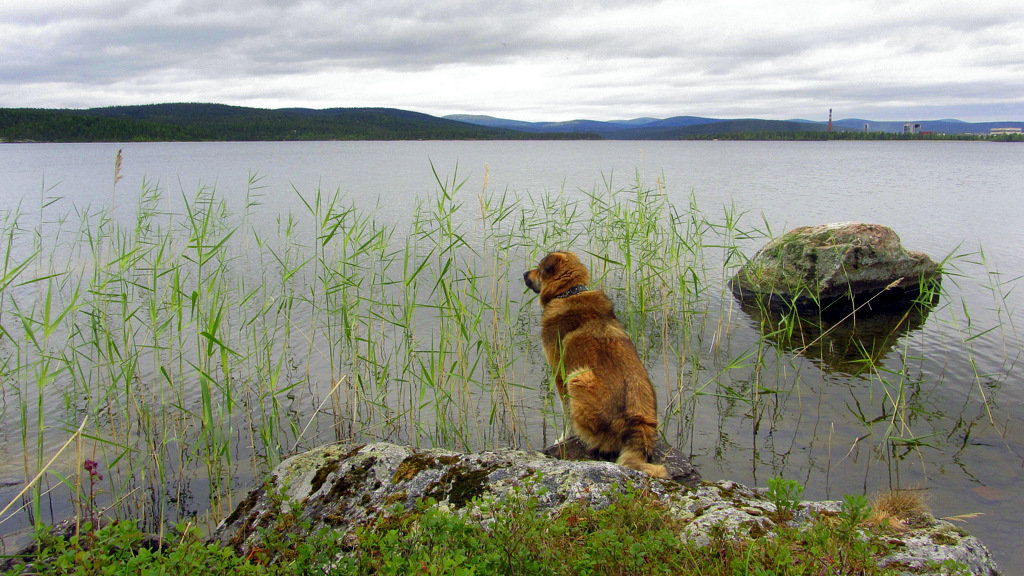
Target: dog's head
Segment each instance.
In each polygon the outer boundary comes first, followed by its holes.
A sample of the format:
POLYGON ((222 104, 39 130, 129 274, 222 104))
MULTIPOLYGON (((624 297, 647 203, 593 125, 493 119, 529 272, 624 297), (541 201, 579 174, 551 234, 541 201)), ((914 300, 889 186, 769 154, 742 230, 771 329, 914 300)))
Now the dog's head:
POLYGON ((590 282, 589 273, 574 253, 561 251, 550 253, 542 259, 537 267, 524 273, 524 281, 527 287, 540 295, 541 304, 546 305, 550 300, 578 287, 585 287, 590 282))

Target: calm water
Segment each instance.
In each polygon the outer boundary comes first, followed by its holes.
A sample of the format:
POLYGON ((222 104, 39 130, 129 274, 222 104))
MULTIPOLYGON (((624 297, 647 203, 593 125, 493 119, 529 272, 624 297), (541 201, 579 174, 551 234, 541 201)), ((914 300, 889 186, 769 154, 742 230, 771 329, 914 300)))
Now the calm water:
MULTIPOLYGON (((711 217, 724 205, 745 213, 744 220, 776 234, 800 225, 856 220, 880 223, 896 229, 907 248, 923 250, 938 260, 952 253, 977 253, 964 261, 962 278, 946 278, 947 301, 916 326, 887 343, 886 363, 904 360, 922 349, 928 358, 912 359, 911 404, 920 411, 913 433, 927 445, 895 454, 882 448, 851 415, 863 400, 883 393, 872 379, 852 375, 841 359, 808 361, 793 375, 795 392, 779 395, 760 410, 712 396, 700 401, 688 432, 679 438, 707 479, 731 479, 758 486, 777 473, 803 482, 808 498, 839 498, 845 493, 875 493, 896 486, 922 488, 937 517, 983 513, 965 524, 993 550, 1004 570, 1024 564, 1024 553, 1017 544, 1024 527, 1024 389, 1019 325, 1022 295, 1014 280, 1023 276, 1024 146, 992 143, 914 142, 360 142, 356 143, 256 143, 28 145, 0 145, 0 216, 18 209, 24 221, 47 220, 88 206, 106 208, 113 202, 116 218, 131 221, 143 182, 156 183, 167 192, 167 210, 180 210, 179 197, 191 197, 200 186, 214 186, 220 195, 240 208, 250 179, 257 176, 265 214, 300 210, 295 190, 307 194, 316 189, 338 190, 384 222, 408 223, 415 200, 432 196, 437 189, 432 166, 443 179, 457 176, 471 195, 486 190, 579 197, 609 181, 626 187, 638 177, 651 184, 660 180, 674 205, 687 206, 692 195, 711 217), (971 359, 944 351, 965 338, 946 326, 962 325, 967 314, 973 331, 971 359), (113 187, 114 159, 119 148, 123 152, 122 181, 113 187)), ((757 318, 724 302, 731 316, 733 349, 757 341, 757 318)), ((2 468, 1 505, 18 493, 19 468, 2 468)), ((5 415, 3 459, 20 462, 13 422, 5 415)), ((761 244, 760 239, 744 247, 748 256, 761 244)), ((14 531, 15 520, 0 531, 14 531)))

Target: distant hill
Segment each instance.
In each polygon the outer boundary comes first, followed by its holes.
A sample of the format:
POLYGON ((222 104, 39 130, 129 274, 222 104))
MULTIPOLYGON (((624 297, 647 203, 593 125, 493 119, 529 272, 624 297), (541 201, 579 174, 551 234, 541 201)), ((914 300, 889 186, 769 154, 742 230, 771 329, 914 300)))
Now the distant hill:
MULTIPOLYGON (((237 141, 262 140, 428 140, 561 139, 667 140, 724 138, 752 139, 903 138, 904 122, 879 122, 862 119, 835 120, 832 134, 827 134, 827 122, 800 120, 720 119, 695 116, 678 116, 664 119, 644 118, 611 121, 575 120, 559 122, 528 122, 478 115, 456 115, 440 117, 391 108, 265 109, 212 104, 175 103, 71 110, 0 108, 0 141, 86 142, 91 141, 237 141)), ((969 123, 951 119, 917 122, 921 132, 954 137, 971 134, 988 135, 992 127, 1024 127, 1024 122, 969 123)))
MULTIPOLYGON (((736 138, 771 139, 826 138, 827 122, 804 120, 721 119, 691 116, 681 116, 664 119, 642 118, 605 122, 578 120, 563 122, 542 122, 532 123, 485 116, 455 115, 446 118, 498 128, 535 132, 585 130, 606 139, 666 140, 671 139, 736 138)), ((834 137, 851 138, 903 135, 904 122, 867 120, 854 118, 833 121, 834 137)), ((952 119, 918 121, 920 131, 937 135, 988 135, 992 127, 1024 127, 1024 122, 1017 121, 970 123, 952 119)))
POLYGON ((400 140, 433 139, 458 140, 595 138, 591 135, 529 132, 471 124, 404 110, 381 108, 337 108, 320 110, 299 108, 273 110, 212 104, 176 104, 121 106, 80 110, 0 109, 0 141, 38 141, 61 142, 93 141, 239 141, 276 140, 400 140))
POLYGON ((728 120, 691 116, 680 116, 664 119, 641 118, 630 120, 605 122, 588 120, 575 120, 563 122, 542 122, 532 123, 484 116, 452 115, 444 118, 492 127, 540 133, 553 132, 589 132, 607 139, 636 140, 659 140, 682 139, 714 135, 786 133, 801 132, 819 132, 828 129, 816 123, 806 122, 750 119, 728 120))
POLYGON ((721 120, 707 119, 698 119, 702 121, 673 125, 673 123, 648 125, 620 133, 622 139, 674 140, 679 139, 695 139, 721 137, 729 137, 757 139, 767 139, 778 136, 793 137, 798 134, 825 132, 827 128, 813 123, 752 119, 721 120))
POLYGON ((445 119, 501 129, 507 129, 539 134, 550 133, 588 133, 605 137, 612 133, 633 127, 629 122, 610 122, 586 120, 575 120, 555 122, 527 122, 486 116, 472 115, 447 115, 445 119))
POLYGON ((489 127, 539 133, 587 132, 609 139, 630 139, 646 136, 655 136, 666 129, 687 127, 717 121, 713 119, 685 116, 664 119, 644 118, 610 121, 577 120, 554 122, 530 122, 475 115, 450 115, 443 118, 489 127))

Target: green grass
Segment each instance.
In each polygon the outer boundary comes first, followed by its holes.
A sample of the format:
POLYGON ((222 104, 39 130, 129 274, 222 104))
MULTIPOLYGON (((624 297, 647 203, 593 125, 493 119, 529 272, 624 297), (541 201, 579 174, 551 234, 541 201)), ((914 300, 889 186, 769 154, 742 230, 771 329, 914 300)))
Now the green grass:
MULTIPOLYGON (((790 346, 797 324, 793 316, 764 321, 752 338, 725 284, 737 267, 772 234, 765 220, 748 226, 748 216, 731 206, 707 212, 692 195, 684 206, 671 202, 663 182, 648 183, 638 176, 622 188, 609 175, 595 191, 534 194, 466 190, 457 168, 448 177, 435 169, 436 193, 422 198, 398 223, 383 221, 339 192, 292 190, 295 212, 268 214, 261 204, 269 192, 254 174, 238 207, 210 187, 178 195, 149 182, 141 189, 135 217, 123 222, 102 208, 61 212, 64 201, 41 189, 36 220, 17 210, 0 219, 0 236, 5 237, 0 283, 0 382, 4 399, 2 416, 27 490, 0 521, 40 526, 58 521, 49 510, 80 509, 94 495, 106 518, 138 519, 141 528, 158 532, 192 515, 207 529, 221 519, 270 468, 290 454, 330 440, 354 438, 470 450, 515 446, 541 448, 562 432, 561 408, 549 384, 537 333, 538 306, 520 276, 550 249, 574 249, 591 268, 594 285, 608 292, 656 382, 664 436, 674 443, 693 446, 695 432, 718 428, 710 452, 731 450, 728 428, 769 429, 802 410, 807 387, 833 384, 832 370, 806 346, 790 346), (85 459, 98 461, 105 480, 97 487, 82 472, 85 459), (49 460, 71 438, 60 458, 49 460)), ((909 338, 893 329, 896 352, 886 359, 870 349, 857 356, 858 370, 834 378, 870 384, 852 400, 859 437, 898 457, 932 443, 928 422, 917 401, 933 385, 922 357, 935 338, 909 338)), ((1012 321, 985 327, 946 299, 937 353, 969 363, 975 378, 964 388, 987 395, 1008 379, 1013 350, 1002 368, 975 362, 974 347, 983 336, 1015 341, 1012 321)), ((949 273, 985 265, 972 256, 956 256, 945 264, 949 273)), ((992 295, 998 305, 1013 285, 998 281, 992 295)), ((125 197, 115 175, 112 197, 125 197)))
MULTIPOLYGON (((732 575, 736 574, 783 575, 847 574, 879 575, 905 573, 899 568, 880 568, 877 561, 893 547, 889 526, 864 523, 871 510, 863 497, 847 497, 838 516, 821 515, 799 526, 782 522, 775 534, 738 539, 722 531, 713 531, 709 543, 700 547, 682 534, 686 523, 668 513, 664 504, 641 489, 617 492, 606 507, 595 508, 583 503, 569 505, 552 518, 538 510, 536 496, 524 493, 502 502, 476 501, 484 523, 444 511, 424 500, 413 510, 397 507, 372 522, 356 527, 345 536, 327 531, 312 532, 297 522, 299 510, 295 505, 262 528, 262 544, 244 559, 214 545, 204 544, 195 527, 179 526, 162 545, 146 537, 132 520, 94 529, 88 523, 75 535, 61 538, 40 530, 34 555, 15 560, 8 574, 158 574, 183 573, 230 574, 533 574, 589 575, 610 574, 732 575)), ((944 573, 957 574, 963 567, 947 566, 944 573)))

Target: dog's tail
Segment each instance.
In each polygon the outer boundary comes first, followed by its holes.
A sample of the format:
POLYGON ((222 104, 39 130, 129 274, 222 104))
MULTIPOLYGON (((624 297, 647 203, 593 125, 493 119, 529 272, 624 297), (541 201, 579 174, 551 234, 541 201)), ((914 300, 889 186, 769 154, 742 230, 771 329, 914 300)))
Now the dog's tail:
POLYGON ((639 416, 633 418, 641 421, 633 422, 625 439, 616 464, 632 468, 641 471, 658 478, 669 478, 666 466, 658 464, 652 464, 648 461, 653 452, 656 429, 656 424, 646 420, 639 416))

